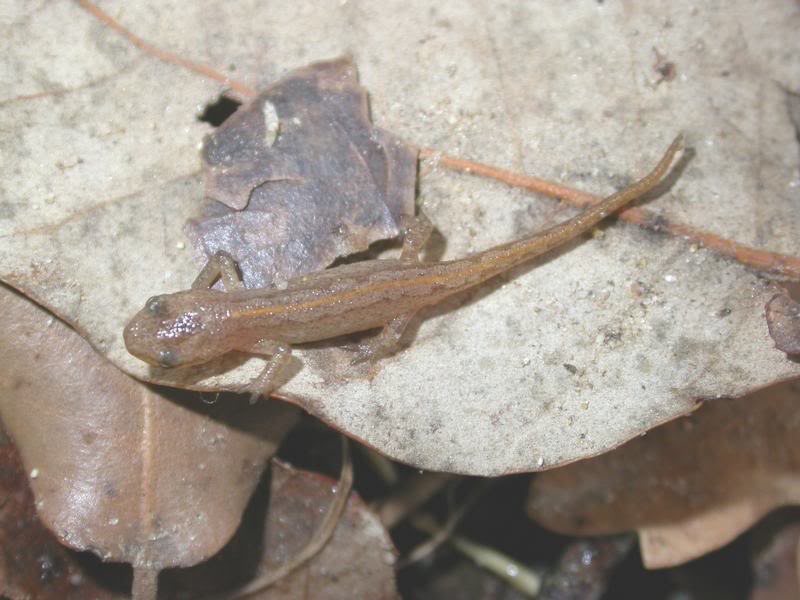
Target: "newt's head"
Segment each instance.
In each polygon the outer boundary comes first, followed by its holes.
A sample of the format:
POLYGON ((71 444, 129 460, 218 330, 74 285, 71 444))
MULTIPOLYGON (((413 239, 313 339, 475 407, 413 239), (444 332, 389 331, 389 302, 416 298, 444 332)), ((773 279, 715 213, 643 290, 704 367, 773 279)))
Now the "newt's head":
MULTIPOLYGON (((169 368, 203 363, 229 351, 217 338, 219 331, 219 313, 211 308, 215 303, 206 301, 204 292, 192 291, 154 296, 147 300, 144 308, 136 314, 126 326, 123 334, 125 345, 130 353, 151 365, 169 368)), ((217 294, 213 291, 206 293, 217 294)))

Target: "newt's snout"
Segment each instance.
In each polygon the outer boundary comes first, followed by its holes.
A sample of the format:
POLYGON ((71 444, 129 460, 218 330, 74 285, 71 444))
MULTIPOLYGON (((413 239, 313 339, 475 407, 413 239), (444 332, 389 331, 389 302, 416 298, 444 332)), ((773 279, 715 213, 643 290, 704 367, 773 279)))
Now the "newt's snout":
MULTIPOLYGON (((217 339, 218 327, 213 326, 219 319, 214 310, 209 308, 208 302, 204 302, 202 294, 195 291, 188 291, 154 296, 147 300, 143 309, 134 316, 124 329, 123 336, 126 347, 131 354, 154 366, 169 368, 196 364, 205 362, 227 351, 226 345, 217 339)), ((211 300, 218 301, 216 292, 211 300)))
POLYGON ((154 319, 149 307, 151 299, 145 309, 136 314, 132 320, 126 325, 123 334, 124 343, 131 354, 152 365, 167 368, 177 366, 177 362, 175 354, 170 348, 164 347, 164 344, 159 342, 160 319, 154 319))

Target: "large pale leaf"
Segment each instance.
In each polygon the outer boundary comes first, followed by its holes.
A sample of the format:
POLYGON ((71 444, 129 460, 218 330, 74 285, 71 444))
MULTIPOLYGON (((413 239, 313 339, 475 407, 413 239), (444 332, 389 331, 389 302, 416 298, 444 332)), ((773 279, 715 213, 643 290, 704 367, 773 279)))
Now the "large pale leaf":
MULTIPOLYGON (((435 7, 395 2, 289 3, 277 10, 258 2, 227 3, 210 0, 198 3, 101 3, 120 23, 165 51, 214 68, 252 87, 262 87, 290 69, 351 50, 371 97, 373 121, 411 142, 560 180, 603 195, 647 170, 679 128, 687 132, 696 151, 668 193, 648 203, 658 213, 754 246, 798 254, 798 149, 784 91, 800 89, 797 65, 799 8, 795 3, 699 2, 513 4, 438 2, 435 7)), ((371 369, 350 368, 348 355, 332 346, 297 351, 304 365, 281 390, 285 397, 395 458, 426 468, 485 474, 546 468, 599 453, 694 407, 696 398, 735 395, 800 374, 800 366, 773 347, 762 308, 776 291, 744 267, 678 240, 615 223, 602 236, 570 245, 562 251, 425 314, 408 335, 409 347, 371 369)), ((155 375, 125 351, 120 334, 126 320, 151 294, 187 288, 199 269, 182 228, 202 210, 198 144, 210 128, 194 118, 223 88, 208 77, 152 55, 74 3, 19 4, 7 11, 2 26, 2 190, 0 198, 0 277, 58 312, 119 366, 137 377, 213 390, 243 384, 260 371, 261 360, 215 363, 188 374, 155 375)), ((420 187, 425 209, 439 229, 428 258, 453 258, 565 219, 572 211, 486 181, 454 175, 426 165, 420 187)))
POLYGON ((0 335, 0 418, 17 446, 29 476, 41 520, 54 531, 61 542, 80 550, 92 550, 106 560, 132 562, 136 567, 158 568, 192 565, 213 555, 232 535, 263 468, 294 421, 296 410, 274 401, 252 406, 240 397, 210 405, 199 402, 196 394, 167 397, 128 377, 95 352, 78 334, 31 302, 2 286, 0 290, 0 313, 8 320, 0 335))

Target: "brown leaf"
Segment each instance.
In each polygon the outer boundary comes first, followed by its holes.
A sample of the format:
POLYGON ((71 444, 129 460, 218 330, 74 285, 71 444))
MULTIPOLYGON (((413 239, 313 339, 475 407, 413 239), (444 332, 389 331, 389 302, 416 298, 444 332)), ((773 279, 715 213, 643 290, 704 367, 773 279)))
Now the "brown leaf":
POLYGON ((374 128, 369 120, 366 91, 358 85, 355 65, 349 57, 299 68, 272 85, 206 137, 202 154, 206 195, 226 205, 210 204, 205 218, 190 221, 189 234, 208 257, 223 249, 236 258, 247 287, 270 287, 298 274, 324 269, 336 259, 365 249, 373 241, 398 236, 397 222, 402 214, 413 214, 416 177, 416 152, 387 132, 374 128), (277 112, 277 120, 267 123, 269 112, 277 112))
POLYGON ((739 399, 711 401, 695 414, 664 425, 610 453, 541 474, 534 479, 528 502, 528 512, 533 519, 552 530, 575 535, 600 535, 638 529, 643 559, 647 567, 656 568, 677 565, 716 549, 730 541, 775 507, 800 502, 800 413, 797 409, 800 393, 795 385, 783 384, 739 399))
POLYGON ((766 315, 769 332, 775 343, 776 348, 788 354, 800 354, 800 303, 794 301, 785 293, 781 293, 774 296, 766 305, 766 315))
POLYGON ((0 594, 14 600, 26 600, 32 598, 39 600, 83 600, 87 598, 98 600, 110 600, 124 597, 106 589, 91 578, 73 552, 67 550, 37 518, 33 495, 28 485, 25 471, 15 448, 6 439, 0 442, 0 546, 3 550, 0 554, 0 594))
POLYGON ((194 564, 213 554, 229 540, 265 464, 295 420, 296 411, 281 403, 265 402, 252 406, 240 396, 212 405, 201 403, 196 395, 169 395, 155 391, 126 376, 100 356, 73 330, 24 298, 2 286, 0 290, 0 312, 7 322, 0 333, 0 417, 16 444, 30 478, 40 518, 66 544, 79 550, 91 550, 106 560, 122 561, 153 568, 194 564))
MULTIPOLYGON (((243 527, 229 546, 207 563, 165 574, 169 588, 180 589, 181 598, 195 598, 190 592, 222 593, 221 584, 227 589, 247 583, 251 579, 278 568, 301 551, 316 530, 334 497, 332 489, 336 482, 326 477, 297 469, 273 459, 268 506, 252 507, 243 527)), ((350 497, 342 517, 327 545, 307 563, 262 592, 246 597, 264 600, 307 598, 334 600, 355 598, 384 599, 397 598, 394 569, 395 552, 389 537, 377 518, 354 492, 350 497)))

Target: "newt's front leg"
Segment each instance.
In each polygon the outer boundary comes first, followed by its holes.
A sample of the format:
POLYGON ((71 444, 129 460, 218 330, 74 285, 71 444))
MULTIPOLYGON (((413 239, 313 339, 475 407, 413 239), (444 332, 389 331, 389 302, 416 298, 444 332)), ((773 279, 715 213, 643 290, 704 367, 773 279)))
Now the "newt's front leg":
POLYGON ((222 279, 226 291, 243 288, 244 286, 237 270, 235 262, 231 255, 224 251, 217 251, 209 260, 195 279, 192 285, 192 289, 210 289, 218 279, 222 279))
POLYGON ((419 261, 419 255, 430 237, 433 230, 433 225, 424 213, 420 213, 416 216, 405 216, 402 223, 403 229, 403 246, 400 258, 419 261))
POLYGON ((271 356, 261 373, 251 382, 240 388, 240 392, 250 393, 250 401, 253 405, 261 395, 266 397, 279 386, 281 374, 290 361, 291 355, 291 346, 282 342, 264 339, 246 351, 254 354, 271 356))
MULTIPOLYGON (((281 373, 290 360, 291 354, 291 347, 287 344, 273 340, 263 339, 251 348, 245 349, 249 353, 268 356, 270 357, 266 365, 260 374, 254 380, 240 388, 241 392, 250 393, 250 402, 255 403, 261 395, 267 396, 278 387, 281 373)), ((234 260, 227 252, 217 251, 208 261, 197 277, 192 285, 192 289, 209 289, 218 279, 222 279, 226 291, 244 288, 234 260)))

